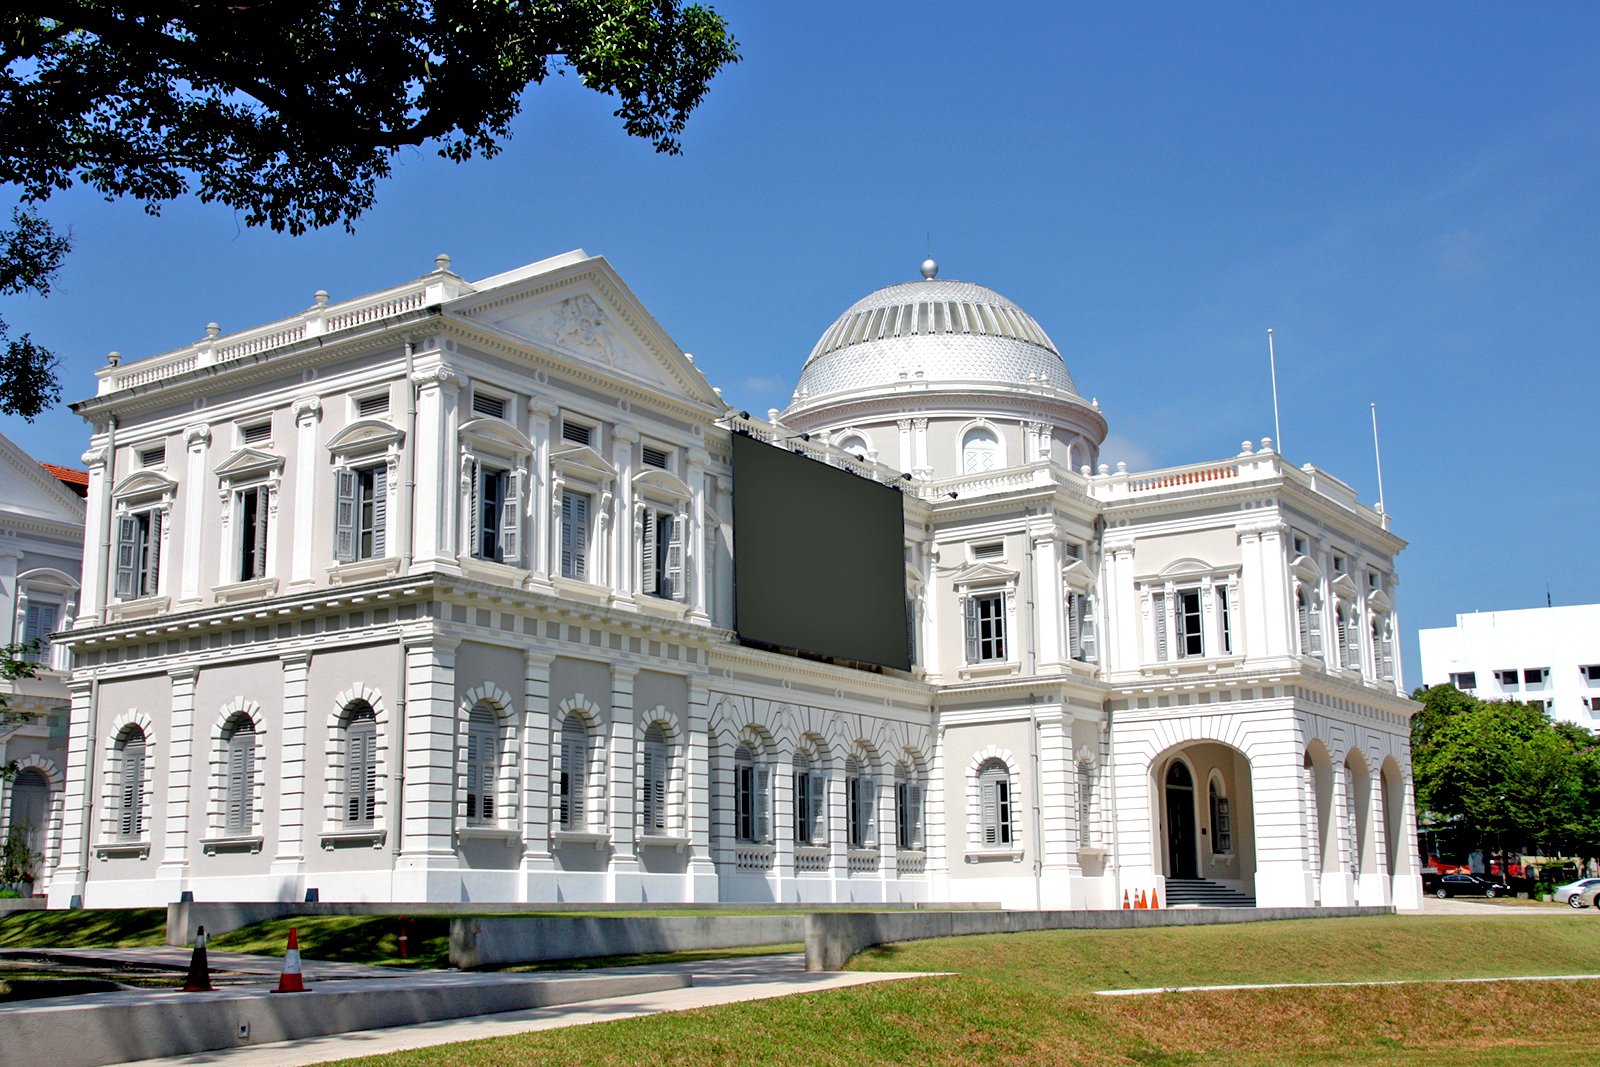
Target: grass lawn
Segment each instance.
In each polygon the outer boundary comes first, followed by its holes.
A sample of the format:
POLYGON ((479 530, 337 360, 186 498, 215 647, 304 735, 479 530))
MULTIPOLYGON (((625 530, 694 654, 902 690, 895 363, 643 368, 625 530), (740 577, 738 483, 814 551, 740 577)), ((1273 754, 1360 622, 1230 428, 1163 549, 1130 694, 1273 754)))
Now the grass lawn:
POLYGON ((0 948, 89 947, 141 947, 160 946, 165 943, 166 908, 141 908, 137 909, 118 909, 27 911, 0 915, 0 948))
POLYGON ((1111 998, 1094 996, 1095 989, 1233 983, 1384 980, 1600 972, 1600 931, 1591 915, 1569 916, 1380 917, 1108 932, 1067 931, 917 942, 871 950, 852 962, 857 969, 958 971, 959 977, 922 979, 649 1017, 350 1061, 360 1065, 617 1064, 869 1063, 988 1064, 1425 1064, 1468 1058, 1477 1065, 1591 1062, 1600 1036, 1600 982, 1519 982, 1232 991, 1111 998))

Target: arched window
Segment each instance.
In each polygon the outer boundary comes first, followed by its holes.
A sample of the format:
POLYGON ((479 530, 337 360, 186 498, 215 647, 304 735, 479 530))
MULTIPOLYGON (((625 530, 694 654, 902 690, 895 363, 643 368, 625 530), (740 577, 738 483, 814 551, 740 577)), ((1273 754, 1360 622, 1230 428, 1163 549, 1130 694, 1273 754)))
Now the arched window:
POLYGON ((225 757, 224 832, 231 835, 248 834, 253 827, 254 815, 256 740, 255 725, 248 715, 242 713, 231 716, 225 727, 223 737, 225 757))
POLYGON ((119 747, 119 801, 117 823, 118 837, 125 839, 137 839, 142 836, 144 827, 144 789, 145 785, 147 744, 144 732, 138 726, 129 726, 122 735, 119 747))
POLYGON ((843 451, 854 455, 859 459, 864 460, 869 450, 865 439, 857 434, 850 434, 838 442, 837 447, 843 451))
POLYGON ((962 473, 967 474, 981 473, 995 469, 1000 465, 1000 447, 998 439, 992 431, 984 427, 973 427, 962 438, 962 473))
POLYGON ((377 727, 375 711, 367 702, 358 700, 351 703, 345 713, 345 822, 347 826, 371 826, 376 819, 377 785, 377 727))
POLYGON ((1322 657, 1320 614, 1304 586, 1297 586, 1295 596, 1299 641, 1299 651, 1302 656, 1322 657))
POLYGON ((8 836, 13 833, 17 834, 35 862, 42 851, 49 817, 49 781, 45 774, 35 766, 20 770, 11 787, 11 798, 8 822, 8 836))
POLYGON ((467 727, 466 816, 469 823, 489 824, 495 820, 498 775, 500 731, 496 709, 486 701, 478 701, 471 710, 467 727))
POLYGON ((1343 601, 1336 602, 1335 617, 1340 656, 1340 666, 1346 669, 1359 671, 1361 666, 1360 645, 1360 636, 1353 609, 1349 608, 1343 601))
POLYGON ((896 845, 899 850, 918 850, 923 848, 923 787, 921 782, 905 764, 896 765, 895 799, 896 803, 896 845))
POLYGON ((668 788, 671 775, 671 750, 664 727, 659 722, 652 724, 646 731, 643 744, 639 791, 643 832, 647 834, 665 834, 668 830, 668 788))
POLYGON ((1208 796, 1211 833, 1212 852, 1216 854, 1232 853, 1231 828, 1231 815, 1229 799, 1222 793, 1217 780, 1214 778, 1209 781, 1208 796))
POLYGON ((588 816, 586 798, 591 750, 588 724, 580 714, 572 711, 564 720, 561 728, 560 749, 561 766, 558 782, 558 823, 560 829, 569 831, 582 830, 587 824, 588 816))
POLYGON ((827 845, 826 814, 826 780, 822 771, 806 752, 797 752, 794 758, 793 770, 794 792, 794 843, 801 845, 827 845))
POLYGON ((749 843, 766 843, 770 841, 770 768, 757 762, 749 745, 739 745, 734 754, 735 780, 735 829, 738 840, 749 843))
POLYGON ((984 762, 978 770, 979 809, 981 842, 986 847, 1009 847, 1014 839, 1012 793, 1009 769, 1001 759, 993 758, 984 762))

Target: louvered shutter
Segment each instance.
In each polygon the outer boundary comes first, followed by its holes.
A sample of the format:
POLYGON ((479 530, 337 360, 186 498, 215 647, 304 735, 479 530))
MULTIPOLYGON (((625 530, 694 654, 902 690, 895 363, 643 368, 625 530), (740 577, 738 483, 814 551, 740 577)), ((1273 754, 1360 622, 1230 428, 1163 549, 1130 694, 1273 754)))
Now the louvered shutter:
POLYGON ((1308 607, 1309 627, 1309 632, 1311 647, 1310 654, 1319 658, 1323 656, 1321 629, 1322 613, 1320 605, 1313 603, 1308 607))
POLYGON ((588 497, 584 494, 568 492, 563 495, 562 504, 561 559, 562 575, 580 580, 586 580, 586 558, 588 527, 588 497))
POLYGON ((686 524, 680 516, 663 516, 669 524, 667 531, 666 560, 666 595, 673 600, 682 601, 685 595, 683 575, 683 531, 686 524))
POLYGON ((666 811, 666 796, 669 761, 668 749, 664 734, 659 727, 652 727, 645 739, 642 792, 645 800, 645 828, 647 832, 664 832, 667 826, 666 811))
POLYGON ((755 840, 763 843, 771 841, 770 816, 770 794, 771 768, 765 765, 754 768, 755 840))
POLYGON ((1381 635, 1381 676, 1383 680, 1393 681, 1395 676, 1394 667, 1392 628, 1388 625, 1383 625, 1381 635))
POLYGON ((1069 593, 1066 602, 1066 617, 1069 659, 1078 660, 1082 658, 1081 651, 1080 623, 1081 619, 1081 596, 1077 593, 1069 593))
POLYGON ((505 486, 505 498, 502 504, 500 519, 500 546, 501 562, 513 565, 520 564, 520 528, 522 471, 509 472, 504 476, 505 486))
POLYGON ((807 771, 797 769, 794 778, 794 836, 796 845, 810 844, 810 801, 809 797, 810 777, 807 771))
POLYGON ((992 846, 1000 843, 999 790, 1000 783, 991 771, 985 774, 980 783, 980 817, 984 844, 992 846))
POLYGON ((494 711, 482 705, 473 707, 468 725, 467 750, 467 782, 466 815, 469 820, 491 821, 495 816, 499 736, 499 725, 494 711))
POLYGON ((465 456, 462 460, 468 488, 465 507, 468 517, 467 546, 468 555, 484 557, 482 530, 482 488, 483 470, 476 460, 465 456))
POLYGON ((922 847, 923 841, 923 791, 920 782, 910 782, 907 787, 910 828, 910 833, 907 847, 918 849, 922 847))
POLYGON ((655 510, 647 506, 643 512, 640 552, 641 564, 640 588, 644 595, 659 595, 657 551, 657 514, 655 510))
POLYGON ((827 798, 826 779, 821 771, 814 770, 810 772, 811 820, 811 841, 816 844, 827 844, 827 798))
POLYGON ((254 541, 254 573, 249 577, 256 578, 263 578, 267 576, 266 567, 268 531, 268 491, 264 488, 254 490, 256 496, 255 524, 252 533, 254 541))
POLYGON ((376 759, 376 723, 371 718, 352 722, 346 732, 347 757, 346 776, 346 822, 352 824, 369 824, 375 819, 377 770, 376 759))
POLYGON ((471 821, 477 819, 478 797, 481 792, 481 783, 479 761, 479 736, 475 723, 470 723, 468 731, 467 741, 465 807, 467 820, 471 821))
POLYGON ((980 653, 978 606, 978 599, 968 597, 963 603, 964 615, 965 643, 966 654, 965 658, 968 663, 979 663, 980 653))
POLYGON ((1297 627, 1300 643, 1300 654, 1309 656, 1313 654, 1312 648, 1309 603, 1305 593, 1301 592, 1296 594, 1297 627))
POLYGON ((1012 809, 1009 777, 1007 773, 1002 773, 997 776, 996 785, 998 828, 1000 843, 1009 845, 1012 841, 1012 809))
POLYGON ((121 799, 119 833, 122 838, 139 838, 142 833, 142 814, 146 750, 146 745, 142 737, 137 740, 130 740, 124 744, 122 756, 121 799))
POLYGON ((139 589, 139 596, 155 596, 159 590, 159 579, 161 556, 163 512, 159 508, 149 511, 149 536, 147 546, 147 563, 139 589))
POLYGON ((1098 662, 1098 652, 1094 597, 1090 594, 1080 595, 1079 640, 1082 660, 1091 663, 1098 662))
POLYGON ((587 773, 587 738, 581 724, 570 718, 563 728, 562 751, 562 777, 565 791, 563 799, 562 828, 572 830, 581 829, 586 823, 585 800, 587 773))
POLYGON ((735 797, 736 837, 747 841, 755 839, 756 821, 754 815, 754 768, 747 765, 735 765, 735 797))
POLYGON ((387 499, 387 471, 385 466, 381 465, 373 469, 373 529, 372 533, 373 557, 380 558, 386 555, 387 499))
POLYGON ((1361 670, 1361 632, 1359 622, 1353 606, 1349 613, 1345 633, 1345 666, 1355 670, 1361 670))
POLYGON ((350 562, 356 558, 356 537, 358 513, 358 477, 356 472, 347 468, 340 468, 335 471, 336 493, 336 516, 335 557, 338 562, 350 562))
POLYGON ((138 522, 135 516, 128 514, 118 516, 118 534, 116 564, 116 596, 121 599, 132 599, 135 595, 135 580, 138 545, 138 522))
POLYGON ((851 847, 857 847, 862 841, 862 813, 860 807, 860 778, 847 772, 846 783, 847 817, 847 844, 851 847))
POLYGON ((244 834, 251 828, 252 821, 254 742, 253 729, 240 725, 229 739, 226 790, 226 832, 233 834, 244 834))
POLYGON ((57 605, 28 603, 26 614, 23 639, 25 644, 37 646, 36 650, 28 653, 27 658, 33 662, 48 663, 51 644, 49 638, 50 634, 56 629, 57 605))
POLYGON ((1167 595, 1163 591, 1152 594, 1152 613, 1155 630, 1156 657, 1158 661, 1166 661, 1168 657, 1168 634, 1169 624, 1167 606, 1167 595))
POLYGON ((863 843, 869 847, 877 845, 878 829, 878 796, 877 779, 872 776, 863 776, 861 782, 864 823, 863 843))

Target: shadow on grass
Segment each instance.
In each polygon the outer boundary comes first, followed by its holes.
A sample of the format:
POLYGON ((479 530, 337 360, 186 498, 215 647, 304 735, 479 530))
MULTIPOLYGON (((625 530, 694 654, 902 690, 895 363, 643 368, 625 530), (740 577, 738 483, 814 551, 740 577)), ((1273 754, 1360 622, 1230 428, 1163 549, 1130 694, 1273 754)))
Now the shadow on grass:
POLYGON ((0 948, 41 948, 148 947, 165 945, 166 910, 162 908, 141 908, 18 912, 0 916, 0 948))

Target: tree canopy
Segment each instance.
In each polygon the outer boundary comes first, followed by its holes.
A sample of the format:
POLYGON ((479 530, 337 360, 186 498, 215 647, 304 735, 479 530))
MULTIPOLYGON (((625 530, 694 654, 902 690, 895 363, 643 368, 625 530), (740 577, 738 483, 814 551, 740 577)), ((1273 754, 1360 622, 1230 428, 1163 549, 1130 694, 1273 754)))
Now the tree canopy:
MULTIPOLYGON (((70 243, 27 206, 79 184, 111 198, 133 197, 151 212, 185 194, 233 207, 248 224, 296 234, 337 223, 348 227, 369 207, 400 150, 426 145, 455 162, 499 153, 529 86, 570 71, 588 89, 614 97, 623 129, 668 154, 681 151, 680 134, 718 71, 739 59, 736 42, 714 9, 675 0, 236 0, 223 4, 170 0, 133 6, 84 0, 18 0, 0 14, 0 180, 14 189, 22 206, 0 234, 7 255, 0 293, 45 292, 70 243)), ((56 399, 50 355, 23 335, 12 342, 0 321, 0 410, 30 418, 56 399)))
POLYGON ((1550 854, 1600 855, 1600 751, 1591 732, 1570 724, 1554 722, 1542 709, 1519 702, 1486 702, 1446 684, 1414 692, 1413 696, 1425 706, 1412 719, 1412 761, 1419 808, 1455 831, 1463 847, 1535 848, 1550 854))

